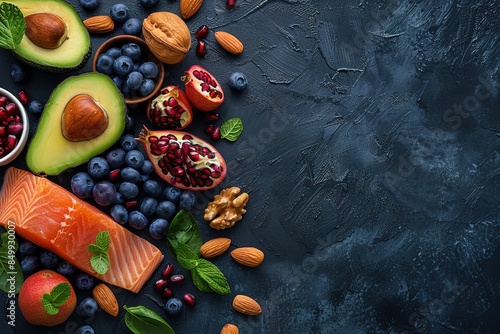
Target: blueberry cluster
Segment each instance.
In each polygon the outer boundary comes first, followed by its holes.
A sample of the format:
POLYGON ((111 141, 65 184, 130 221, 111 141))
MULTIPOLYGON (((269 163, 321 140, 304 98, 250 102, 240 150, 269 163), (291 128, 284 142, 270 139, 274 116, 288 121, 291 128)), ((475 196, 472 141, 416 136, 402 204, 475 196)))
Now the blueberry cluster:
POLYGON ((138 231, 149 227, 149 233, 151 237, 158 240, 165 237, 170 221, 180 209, 191 210, 194 206, 196 199, 195 191, 188 190, 181 190, 170 185, 164 186, 158 180, 149 177, 154 169, 152 164, 141 151, 133 135, 125 133, 121 136, 116 147, 106 152, 104 156, 95 156, 88 162, 86 170, 74 174, 71 179, 71 191, 80 198, 94 200, 99 206, 109 208, 109 214, 116 222, 123 225, 128 224, 138 231))
POLYGON ((138 43, 130 42, 118 47, 112 47, 98 56, 96 64, 96 70, 111 77, 115 84, 126 98, 142 97, 146 96, 152 92, 156 84, 156 79, 158 78, 160 70, 155 62, 145 60, 145 51, 138 43))

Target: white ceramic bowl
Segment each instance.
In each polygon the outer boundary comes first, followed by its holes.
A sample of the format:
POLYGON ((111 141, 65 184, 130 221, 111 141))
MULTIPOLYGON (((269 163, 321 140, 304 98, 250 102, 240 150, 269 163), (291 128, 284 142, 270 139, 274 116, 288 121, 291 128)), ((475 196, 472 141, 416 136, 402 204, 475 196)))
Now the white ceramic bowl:
POLYGON ((17 158, 24 148, 26 144, 28 138, 29 130, 29 120, 28 115, 24 107, 18 99, 13 94, 6 90, 0 87, 0 95, 6 96, 10 101, 15 103, 18 109, 22 119, 23 125, 23 130, 19 139, 16 147, 8 154, 0 158, 0 166, 6 165, 13 161, 16 157, 17 158))

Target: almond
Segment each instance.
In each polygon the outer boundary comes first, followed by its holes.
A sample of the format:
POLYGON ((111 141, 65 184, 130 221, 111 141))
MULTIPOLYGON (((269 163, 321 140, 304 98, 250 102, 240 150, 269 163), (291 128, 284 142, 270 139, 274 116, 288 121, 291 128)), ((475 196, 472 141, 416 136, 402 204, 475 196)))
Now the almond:
POLYGON ((94 298, 100 307, 107 313, 113 316, 117 316, 119 309, 117 300, 114 294, 108 286, 103 283, 101 283, 94 287, 92 294, 94 298))
POLYGON ((220 332, 220 334, 239 334, 239 330, 237 326, 232 324, 227 323, 229 324, 224 325, 220 332))
POLYGON ((258 315, 262 313, 262 310, 260 305, 253 298, 243 295, 236 295, 233 300, 232 305, 235 310, 243 314, 248 315, 258 315))
POLYGON ((244 49, 244 47, 242 43, 238 38, 231 34, 223 31, 218 31, 214 33, 215 37, 216 40, 223 49, 230 53, 234 55, 238 55, 242 53, 244 49))
POLYGON ((257 267, 263 262, 264 258, 264 253, 260 250, 254 247, 241 247, 234 249, 231 253, 231 257, 237 262, 243 265, 250 267, 257 267))
POLYGON ((202 4, 203 0, 180 0, 179 7, 180 5, 180 13, 182 17, 182 18, 187 19, 191 17, 198 11, 202 4))
POLYGON ((110 16, 104 15, 97 15, 99 16, 95 16, 85 19, 83 23, 87 30, 91 33, 105 33, 110 32, 114 30, 114 22, 110 16))
POLYGON ((223 237, 217 237, 219 238, 214 238, 204 243, 200 248, 200 253, 202 257, 207 258, 212 258, 222 254, 223 253, 228 249, 231 243, 231 239, 223 237))

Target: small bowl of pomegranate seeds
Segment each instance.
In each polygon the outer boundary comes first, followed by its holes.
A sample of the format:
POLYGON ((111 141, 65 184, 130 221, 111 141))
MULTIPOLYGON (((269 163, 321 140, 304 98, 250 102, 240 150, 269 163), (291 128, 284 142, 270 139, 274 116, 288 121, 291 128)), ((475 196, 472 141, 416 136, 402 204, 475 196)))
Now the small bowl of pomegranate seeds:
POLYGON ((7 90, 0 88, 0 167, 11 162, 21 153, 25 146, 28 138, 29 128, 29 122, 27 112, 19 100, 7 90))

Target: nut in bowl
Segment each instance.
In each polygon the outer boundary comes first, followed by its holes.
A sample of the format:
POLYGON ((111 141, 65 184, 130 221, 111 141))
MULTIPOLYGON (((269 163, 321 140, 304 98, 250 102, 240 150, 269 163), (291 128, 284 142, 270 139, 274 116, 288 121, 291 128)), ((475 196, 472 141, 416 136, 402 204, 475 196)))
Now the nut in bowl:
POLYGON ((120 35, 111 38, 103 43, 96 51, 93 61, 93 71, 103 73, 109 76, 115 83, 121 92, 127 104, 136 104, 148 101, 159 91, 162 86, 165 74, 164 70, 163 63, 154 56, 143 39, 132 35, 120 35))
POLYGON ((0 87, 0 166, 6 165, 19 156, 26 144, 29 132, 29 121, 27 112, 19 100, 10 92, 0 87))

